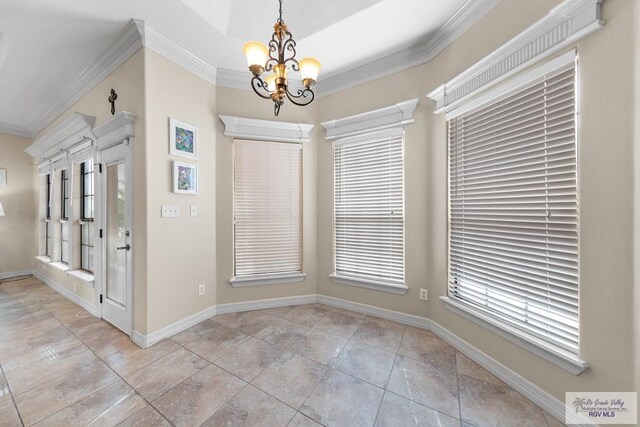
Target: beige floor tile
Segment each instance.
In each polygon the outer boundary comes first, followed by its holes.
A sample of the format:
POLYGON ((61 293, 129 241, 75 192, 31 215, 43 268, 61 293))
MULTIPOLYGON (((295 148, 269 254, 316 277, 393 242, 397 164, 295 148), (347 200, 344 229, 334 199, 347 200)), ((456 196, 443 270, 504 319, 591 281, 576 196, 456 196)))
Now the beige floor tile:
POLYGON ((366 314, 360 313, 354 311, 348 310, 341 308, 332 306, 325 304, 317 303, 312 305, 321 310, 340 313, 356 317, 363 319, 367 317, 366 314))
POLYGON ((220 358, 216 360, 215 364, 242 379, 249 382, 264 370, 268 366, 284 353, 283 349, 252 337, 237 345, 233 350, 220 358))
POLYGON ((246 385, 246 383, 217 367, 210 365, 183 382, 151 404, 169 420, 177 426, 198 426, 204 422, 246 385))
POLYGON ((207 319, 175 335, 171 336, 171 340, 183 346, 190 342, 215 329, 220 327, 221 323, 216 322, 212 319, 207 319))
POLYGON ((367 317, 352 336, 353 339, 368 345, 375 346, 394 353, 398 350, 405 328, 404 326, 390 321, 372 317, 367 317))
POLYGON ((270 335, 264 339, 273 344, 284 348, 320 363, 328 365, 333 362, 347 342, 347 338, 342 337, 321 331, 315 331, 311 330, 303 333, 288 332, 270 335))
POLYGON ((23 427, 15 407, 12 399, 6 399, 0 401, 0 425, 3 427, 23 427))
POLYGON ((146 405, 146 407, 138 411, 134 414, 118 425, 118 427, 170 427, 171 423, 164 418, 156 409, 149 405, 146 405))
POLYGON ((500 386, 505 386, 506 384, 466 356, 459 352, 456 352, 456 366, 458 374, 468 376, 500 386))
POLYGON ((212 362, 223 356, 237 345, 248 339, 249 337, 235 329, 220 325, 185 345, 185 348, 212 362))
POLYGON ((38 426, 64 427, 69 426, 114 426, 145 407, 147 403, 138 394, 121 379, 76 402, 64 409, 36 424, 38 426))
POLYGON ((164 340, 146 349, 142 349, 133 343, 127 348, 112 354, 104 358, 104 361, 121 376, 125 376, 157 360, 174 351, 178 348, 177 344, 170 340, 164 340))
POLYGON ((451 417, 409 400, 389 392, 386 392, 377 417, 375 427, 396 427, 400 426, 407 427, 460 427, 460 421, 456 418, 451 417))
POLYGON ((384 388, 386 385, 394 364, 395 354, 376 347, 369 346, 355 341, 350 341, 344 348, 333 364, 333 368, 356 377, 365 381, 384 388))
POLYGON ((343 313, 332 311, 327 311, 325 315, 314 325, 313 329, 318 330, 349 338, 352 336, 361 324, 363 320, 362 318, 343 313))
POLYGON ((444 369, 403 356, 398 355, 387 387, 389 391, 444 413, 453 417, 457 417, 459 413, 457 380, 455 370, 444 369))
POLYGON ((74 332, 83 343, 100 357, 103 358, 116 352, 125 350, 133 344, 129 336, 113 326, 102 320, 101 322, 81 328, 74 332))
POLYGON ((546 426, 547 422, 541 409, 506 385, 499 385, 465 375, 459 375, 460 393, 460 408, 462 420, 473 425, 490 426, 504 426, 508 425, 524 427, 533 427, 546 426))
POLYGON ((307 326, 312 326, 316 324, 323 316, 326 312, 317 308, 310 304, 296 306, 291 310, 283 317, 294 322, 303 324, 307 326))
POLYGON ((547 421, 548 427, 565 427, 565 424, 546 412, 544 410, 543 412, 544 416, 546 421, 547 421))
POLYGON ((148 365, 128 375, 123 378, 132 386, 148 401, 153 401, 168 391, 181 382, 209 365, 209 362, 183 348, 180 348, 175 351, 148 365))
POLYGON ((300 408, 300 412, 326 426, 369 426, 373 425, 384 391, 377 387, 332 369, 322 380, 300 408))
POLYGON ((26 425, 32 424, 51 415, 75 402, 116 381, 119 377, 102 362, 97 357, 95 363, 86 363, 76 372, 50 381, 21 394, 14 395, 17 407, 26 425))
POLYGON ((255 427, 269 427, 286 426, 291 420, 296 412, 295 410, 267 394, 252 386, 248 385, 235 396, 228 403, 213 414, 202 426, 215 427, 234 427, 238 426, 255 427))
POLYGON ((27 343, 17 344, 9 350, 0 350, 0 363, 6 374, 10 371, 43 359, 55 359, 63 352, 74 347, 82 345, 81 341, 67 331, 59 331, 50 331, 48 335, 44 335, 27 343))
POLYGON ((297 333, 302 334, 310 329, 308 326, 293 322, 285 319, 272 316, 269 322, 263 329, 256 333, 251 335, 257 338, 261 339, 265 339, 268 337, 280 334, 291 333, 297 333))
POLYGON ((11 399, 11 396, 9 386, 7 381, 4 375, 0 372, 0 402, 1 402, 7 399, 11 399))
POLYGON ((322 425, 311 419, 299 412, 297 412, 293 419, 289 424, 288 427, 321 427, 322 425))
POLYGON ((7 372, 5 375, 13 393, 19 394, 59 377, 70 375, 78 371, 83 365, 95 363, 98 359, 85 345, 79 345, 58 353, 56 357, 44 358, 7 372))
POLYGON ((299 408, 306 398, 320 381, 326 372, 328 368, 320 364, 288 352, 281 356, 251 382, 262 390, 291 406, 295 408, 299 408))
POLYGON ((260 310, 260 312, 278 317, 283 317, 291 311, 294 307, 295 306, 288 306, 284 307, 279 307, 268 309, 260 310))
POLYGON ((405 356, 418 360, 441 366, 444 368, 455 369, 456 358, 455 349, 450 345, 439 338, 429 331, 411 327, 406 328, 398 353, 405 356))

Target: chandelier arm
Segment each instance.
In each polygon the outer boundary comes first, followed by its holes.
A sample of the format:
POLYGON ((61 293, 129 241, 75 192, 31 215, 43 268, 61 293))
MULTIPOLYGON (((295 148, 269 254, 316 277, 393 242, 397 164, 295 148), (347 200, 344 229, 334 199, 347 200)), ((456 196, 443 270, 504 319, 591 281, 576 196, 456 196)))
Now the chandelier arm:
POLYGON ((297 95, 292 94, 287 88, 285 92, 288 99, 294 104, 298 106, 304 106, 308 105, 313 102, 315 97, 315 93, 310 89, 301 89, 297 91, 297 95))
POLYGON ((283 46, 283 63, 286 65, 290 63, 291 67, 295 72, 299 71, 299 67, 298 62, 295 58, 297 54, 296 47, 296 42, 293 38, 292 33, 287 33, 289 37, 284 41, 283 46), (288 52, 291 54, 285 58, 284 56, 284 52, 288 52))
POLYGON ((254 76, 251 80, 251 84, 252 88, 257 95, 265 99, 271 99, 271 98, 270 94, 273 92, 268 90, 267 85, 260 77, 254 76), (268 95, 264 95, 266 94, 260 92, 260 90, 262 90, 268 93, 268 95))

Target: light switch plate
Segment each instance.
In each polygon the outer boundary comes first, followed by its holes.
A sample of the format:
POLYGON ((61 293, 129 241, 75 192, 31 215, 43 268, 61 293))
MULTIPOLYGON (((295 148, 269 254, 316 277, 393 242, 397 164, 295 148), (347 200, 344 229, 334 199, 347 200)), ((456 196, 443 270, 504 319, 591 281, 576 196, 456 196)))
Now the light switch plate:
POLYGON ((165 218, 172 217, 179 217, 180 215, 180 210, 179 206, 162 205, 161 213, 161 217, 165 218))
POLYGON ((193 205, 191 206, 190 207, 190 213, 192 217, 197 217, 198 215, 198 207, 193 205))

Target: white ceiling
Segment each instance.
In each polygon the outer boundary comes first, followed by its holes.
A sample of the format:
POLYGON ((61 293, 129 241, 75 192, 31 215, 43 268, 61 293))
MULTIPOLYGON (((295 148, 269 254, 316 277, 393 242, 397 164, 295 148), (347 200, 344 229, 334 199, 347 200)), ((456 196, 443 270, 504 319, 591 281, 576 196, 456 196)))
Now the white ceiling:
MULTIPOLYGON (((249 77, 241 47, 247 40, 269 41, 278 11, 278 0, 0 0, 0 131, 28 134, 37 133, 36 119, 67 95, 74 81, 102 56, 104 52, 118 40, 120 33, 132 18, 143 21, 147 26, 211 66, 228 74, 246 72, 247 86, 249 77)), ((313 56, 319 59, 323 66, 319 80, 332 78, 336 81, 359 66, 399 52, 409 52, 436 39, 440 45, 451 42, 450 37, 455 31, 454 25, 470 25, 468 14, 483 14, 498 0, 284 0, 283 17, 298 44, 298 57, 313 56)))

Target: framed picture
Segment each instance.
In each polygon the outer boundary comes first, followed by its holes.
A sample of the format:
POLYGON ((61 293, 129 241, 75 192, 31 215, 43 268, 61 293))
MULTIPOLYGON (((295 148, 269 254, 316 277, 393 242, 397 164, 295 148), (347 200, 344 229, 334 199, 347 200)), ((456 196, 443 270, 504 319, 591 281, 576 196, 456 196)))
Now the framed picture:
POLYGON ((0 169, 0 187, 4 187, 7 186, 7 170, 5 169, 0 169))
POLYGON ((190 194, 198 194, 198 168, 196 164, 185 163, 177 161, 173 161, 173 193, 190 194))
POLYGON ((169 123, 170 141, 170 155, 185 157, 193 159, 197 159, 197 127, 177 120, 170 117, 169 123))

